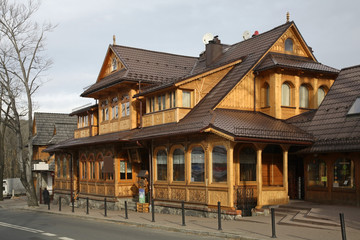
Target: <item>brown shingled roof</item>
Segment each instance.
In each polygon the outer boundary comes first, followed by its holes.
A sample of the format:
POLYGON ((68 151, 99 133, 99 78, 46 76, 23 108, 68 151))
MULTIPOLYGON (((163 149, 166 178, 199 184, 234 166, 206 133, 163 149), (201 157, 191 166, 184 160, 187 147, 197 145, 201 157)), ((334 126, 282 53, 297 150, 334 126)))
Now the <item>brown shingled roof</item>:
POLYGON ((81 96, 85 97, 92 93, 117 84, 123 81, 140 81, 149 83, 158 84, 182 77, 188 74, 191 70, 196 62, 197 58, 166 53, 115 45, 109 47, 119 58, 125 66, 125 68, 120 70, 101 79, 84 91, 81 96))
POLYGON ((296 121, 290 119, 290 123, 293 121, 293 124, 305 129, 310 133, 314 135, 316 142, 312 147, 304 151, 307 152, 322 152, 345 151, 360 151, 360 115, 348 115, 347 113, 354 102, 360 95, 360 65, 341 70, 341 72, 315 114, 311 121, 306 124, 304 122, 298 123, 296 121))

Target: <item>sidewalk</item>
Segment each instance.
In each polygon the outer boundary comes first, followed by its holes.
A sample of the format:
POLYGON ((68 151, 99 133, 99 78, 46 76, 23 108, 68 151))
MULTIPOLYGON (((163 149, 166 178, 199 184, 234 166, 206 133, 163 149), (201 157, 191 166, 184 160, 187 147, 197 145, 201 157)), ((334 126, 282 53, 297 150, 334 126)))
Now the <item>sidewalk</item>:
MULTIPOLYGON (((201 235, 233 239, 242 239, 246 240, 263 239, 268 239, 272 237, 271 222, 271 216, 265 216, 244 217, 239 220, 221 220, 222 230, 218 230, 218 222, 217 218, 203 218, 187 216, 185 217, 186 226, 182 226, 182 215, 155 214, 155 222, 152 222, 152 217, 151 213, 140 213, 132 211, 128 211, 128 219, 125 219, 125 210, 117 211, 108 210, 106 218, 104 215, 105 211, 97 209, 89 209, 89 215, 86 214, 86 209, 82 208, 75 208, 73 213, 70 206, 62 206, 62 210, 60 213, 58 205, 51 204, 49 211, 47 205, 41 205, 35 208, 27 207, 24 197, 16 199, 8 199, 0 203, 0 207, 25 210, 38 211, 51 214, 59 214, 88 219, 114 222, 131 225, 165 230, 177 232, 184 232, 201 235)), ((290 208, 289 213, 281 213, 276 210, 276 235, 278 240, 309 239, 324 240, 341 240, 341 230, 339 224, 339 212, 343 212, 345 216, 347 239, 359 239, 360 233, 360 208, 353 207, 321 205, 302 201, 293 201, 285 208, 290 208), (300 219, 297 212, 290 222, 289 220, 290 212, 296 212, 296 209, 307 209, 311 209, 305 218, 300 219), (316 225, 312 223, 316 219, 316 225)))

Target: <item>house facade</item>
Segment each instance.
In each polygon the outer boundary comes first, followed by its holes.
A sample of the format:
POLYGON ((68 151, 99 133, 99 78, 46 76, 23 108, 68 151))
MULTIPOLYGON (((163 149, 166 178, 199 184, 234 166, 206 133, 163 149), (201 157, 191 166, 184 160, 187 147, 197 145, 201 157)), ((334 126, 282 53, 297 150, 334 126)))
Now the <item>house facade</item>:
POLYGON ((74 137, 45 150, 55 153, 55 193, 59 196, 69 196, 73 199, 89 198, 95 201, 102 201, 105 197, 110 201, 116 202, 131 199, 137 196, 140 188, 144 188, 149 199, 154 199, 158 207, 178 207, 184 200, 188 208, 208 211, 215 207, 219 201, 224 209, 243 209, 247 203, 252 203, 254 207, 288 203, 289 197, 296 198, 311 195, 308 186, 308 174, 305 168, 308 160, 306 153, 297 154, 315 145, 316 137, 301 125, 294 124, 287 119, 311 115, 317 110, 339 74, 338 70, 319 63, 301 35, 294 22, 287 21, 285 24, 232 45, 223 44, 217 36, 208 42, 199 57, 189 57, 122 46, 114 44, 110 45, 96 82, 83 92, 80 96, 95 99, 98 104, 75 111, 70 115, 77 115, 78 122, 74 137), (138 176, 144 172, 148 173, 146 181, 138 176))

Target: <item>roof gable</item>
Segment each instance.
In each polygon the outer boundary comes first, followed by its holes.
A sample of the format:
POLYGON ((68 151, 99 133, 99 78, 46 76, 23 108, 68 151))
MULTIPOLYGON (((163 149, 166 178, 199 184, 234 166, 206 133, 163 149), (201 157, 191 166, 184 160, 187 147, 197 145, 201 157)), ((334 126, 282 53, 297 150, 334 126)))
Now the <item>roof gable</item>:
POLYGON ((122 69, 126 67, 125 66, 124 64, 110 46, 109 46, 101 68, 97 80, 97 82, 109 75, 122 69), (117 64, 114 64, 114 60, 115 62, 117 64))

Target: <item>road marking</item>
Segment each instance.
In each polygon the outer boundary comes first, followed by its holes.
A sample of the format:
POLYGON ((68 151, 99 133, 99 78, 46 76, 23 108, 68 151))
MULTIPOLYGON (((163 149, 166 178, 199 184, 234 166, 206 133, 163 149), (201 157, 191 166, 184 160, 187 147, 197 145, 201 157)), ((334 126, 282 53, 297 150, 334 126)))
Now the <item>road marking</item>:
POLYGON ((57 239, 64 240, 75 240, 75 239, 64 237, 60 237, 57 239))
POLYGON ((16 229, 29 232, 36 233, 43 233, 43 231, 35 229, 24 227, 20 226, 7 223, 1 222, 0 221, 0 226, 16 229))
POLYGON ((48 236, 52 236, 50 237, 56 236, 56 234, 48 233, 42 233, 42 235, 48 236))

